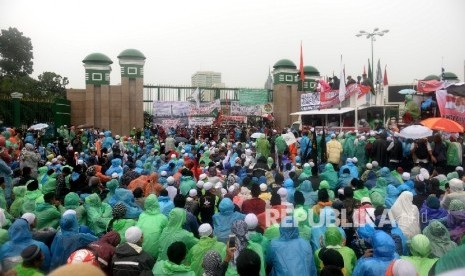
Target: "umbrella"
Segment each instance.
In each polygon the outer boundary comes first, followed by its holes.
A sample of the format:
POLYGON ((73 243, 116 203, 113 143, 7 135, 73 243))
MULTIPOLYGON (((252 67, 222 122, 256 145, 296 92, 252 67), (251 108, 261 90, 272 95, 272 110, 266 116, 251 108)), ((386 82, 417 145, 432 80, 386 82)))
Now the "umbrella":
POLYGON ((447 92, 448 93, 456 96, 465 97, 465 83, 454 83, 446 88, 447 92))
POLYGON ((263 133, 257 132, 255 134, 254 132, 251 136, 251 138, 256 138, 254 139, 260 138, 263 133))
POLYGON ((405 95, 409 95, 417 93, 418 92, 413 89, 403 89, 397 92, 400 94, 405 95))
POLYGON ((49 125, 44 123, 38 123, 40 124, 36 124, 29 127, 31 128, 28 129, 33 130, 40 130, 45 129, 49 127, 49 125))
POLYGON ((399 136, 409 139, 419 139, 431 136, 432 134, 432 130, 427 127, 420 125, 412 125, 402 129, 399 134, 399 136))
POLYGON ((176 142, 181 143, 181 142, 186 143, 188 142, 188 139, 184 137, 179 136, 174 138, 176 142))
POLYGON ((289 145, 296 143, 297 141, 293 133, 289 132, 290 133, 283 134, 281 135, 288 146, 289 145))
POLYGON ((422 121, 420 123, 425 126, 433 130, 436 130, 448 132, 464 132, 464 127, 458 123, 452 120, 445 118, 438 117, 436 118, 429 118, 422 121))

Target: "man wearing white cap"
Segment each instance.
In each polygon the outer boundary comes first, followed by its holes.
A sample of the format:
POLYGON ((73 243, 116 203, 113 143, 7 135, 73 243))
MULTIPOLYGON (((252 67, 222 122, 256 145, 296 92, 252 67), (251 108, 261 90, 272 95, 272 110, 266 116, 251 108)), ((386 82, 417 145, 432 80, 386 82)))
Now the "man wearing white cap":
POLYGON ((215 208, 217 200, 216 196, 212 193, 213 184, 211 182, 207 182, 203 184, 203 188, 205 191, 203 195, 200 198, 199 204, 200 208, 200 214, 201 222, 204 223, 208 223, 212 226, 213 220, 212 218, 215 212, 215 208))
POLYGON ((218 242, 216 237, 213 237, 213 230, 211 224, 205 223, 200 225, 198 229, 200 238, 199 242, 190 249, 186 257, 186 262, 190 264, 191 269, 195 272, 195 275, 203 275, 204 271, 202 264, 203 259, 206 253, 210 250, 215 250, 224 257, 223 255, 226 249, 226 245, 224 243, 218 242))
POLYGON ((126 229, 125 236, 126 242, 116 248, 112 261, 113 275, 117 276, 124 275, 152 275, 152 269, 155 264, 155 259, 142 249, 143 235, 141 230, 137 226, 133 226, 126 229))
POLYGON ((446 194, 441 202, 441 207, 448 209, 451 201, 455 199, 462 201, 465 205, 465 197, 464 184, 462 180, 455 178, 449 180, 450 192, 451 193, 446 193, 446 194))
POLYGON ((166 189, 168 192, 170 199, 173 200, 177 193, 178 189, 174 186, 175 182, 175 181, 174 177, 170 176, 167 179, 167 185, 166 189))

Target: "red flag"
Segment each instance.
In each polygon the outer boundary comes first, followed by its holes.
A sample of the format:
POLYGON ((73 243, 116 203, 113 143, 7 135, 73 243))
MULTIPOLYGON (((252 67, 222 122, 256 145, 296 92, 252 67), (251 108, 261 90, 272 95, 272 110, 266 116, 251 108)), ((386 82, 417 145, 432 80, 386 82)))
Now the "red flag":
MULTIPOLYGON (((301 42, 300 53, 300 78, 302 82, 305 78, 304 72, 303 57, 302 44, 301 42)), ((303 90, 303 87, 302 88, 303 90)))
POLYGON ((388 85, 387 70, 387 64, 385 67, 383 82, 383 85, 386 86, 388 85))
POLYGON ((444 82, 435 80, 424 81, 420 80, 422 81, 418 81, 418 83, 417 88, 418 92, 434 92, 443 88, 444 88, 444 82))

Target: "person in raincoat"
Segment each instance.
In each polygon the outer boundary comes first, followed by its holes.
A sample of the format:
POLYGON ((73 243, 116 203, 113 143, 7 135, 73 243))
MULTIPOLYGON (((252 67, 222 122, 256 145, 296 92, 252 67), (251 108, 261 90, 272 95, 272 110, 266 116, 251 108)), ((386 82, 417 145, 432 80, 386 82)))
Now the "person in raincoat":
POLYGON ((108 203, 112 206, 120 202, 125 205, 126 209, 125 219, 126 218, 131 219, 139 217, 142 211, 142 209, 135 201, 133 193, 130 190, 122 188, 116 188, 114 197, 110 199, 108 203))
POLYGON ((189 276, 195 276, 196 274, 192 271, 191 267, 182 264, 187 253, 186 245, 181 242, 173 242, 168 248, 167 256, 168 254, 168 260, 157 261, 155 265, 152 270, 153 275, 168 275, 189 276))
POLYGON ((379 176, 380 178, 384 178, 387 182, 387 185, 391 184, 392 185, 396 187, 398 187, 401 183, 398 179, 393 176, 392 175, 391 171, 386 167, 382 167, 379 172, 379 176))
POLYGON ((65 214, 60 221, 60 227, 61 231, 57 233, 53 240, 50 251, 52 256, 50 265, 50 269, 52 270, 66 263, 66 261, 71 254, 75 251, 97 240, 97 237, 90 234, 84 233, 79 233, 79 226, 77 220, 76 214, 65 214))
POLYGON ((259 138, 257 139, 256 143, 257 157, 264 156, 262 157, 268 158, 270 155, 270 143, 266 138, 265 134, 261 134, 259 138))
POLYGON ((446 219, 446 225, 450 233, 451 239, 455 242, 459 244, 461 240, 463 233, 465 233, 465 205, 461 200, 453 199, 449 206, 449 213, 446 219))
POLYGON ((324 172, 320 174, 320 178, 321 180, 325 180, 328 182, 330 190, 335 190, 337 186, 338 182, 338 176, 337 172, 334 169, 333 164, 329 163, 328 162, 325 166, 325 168, 324 172))
POLYGON ((34 212, 37 218, 37 222, 36 227, 38 230, 50 227, 56 229, 59 225, 60 220, 61 218, 61 214, 56 205, 60 203, 55 199, 55 193, 52 192, 44 195, 44 202, 37 204, 36 208, 34 212))
POLYGON ((353 271, 352 275, 377 276, 384 275, 391 261, 397 258, 395 252, 395 244, 393 239, 386 233, 382 231, 376 231, 373 236, 372 240, 373 244, 373 254, 371 257, 365 256, 361 257, 358 261, 353 271))
POLYGON ((21 258, 20 257, 22 250, 31 245, 36 245, 40 248, 44 255, 44 260, 41 267, 41 271, 47 272, 49 271, 50 261, 50 251, 48 247, 43 243, 32 239, 32 234, 29 228, 28 222, 24 219, 17 219, 13 223, 8 230, 9 240, 4 244, 0 248, 0 263, 4 272, 12 268, 17 264, 21 262, 21 258))
POLYGON ((87 226, 98 236, 99 236, 106 231, 108 224, 112 218, 112 211, 111 206, 107 203, 102 203, 99 196, 95 193, 88 196, 85 200, 85 206, 87 217, 87 226))
POLYGON ((195 272, 195 275, 203 275, 204 270, 202 264, 205 255, 209 250, 214 250, 219 253, 222 258, 224 258, 226 254, 226 246, 223 242, 218 242, 216 237, 213 236, 213 229, 209 224, 205 223, 200 226, 198 231, 199 231, 200 238, 199 242, 190 249, 187 255, 186 259, 186 263, 190 264, 191 269, 195 272))
POLYGON ((434 257, 430 259, 431 249, 430 240, 426 236, 422 234, 418 234, 411 239, 409 244, 411 256, 402 256, 401 258, 410 262, 414 265, 419 276, 425 276, 429 275, 430 270, 437 261, 439 259, 434 257))
POLYGON ((294 195, 295 191, 294 182, 291 178, 287 178, 284 182, 283 185, 284 183, 283 187, 287 190, 287 202, 294 204, 294 195))
POLYGON ((169 196, 168 193, 169 192, 165 189, 160 192, 160 196, 158 197, 158 201, 160 208, 161 213, 167 217, 169 216, 169 214, 174 207, 175 207, 173 202, 169 196))
POLYGON ((107 228, 107 232, 112 231, 117 231, 121 238, 121 243, 127 242, 124 238, 125 233, 127 229, 131 227, 136 225, 136 221, 132 219, 125 219, 126 209, 125 205, 123 203, 119 202, 120 203, 115 204, 112 209, 112 214, 113 218, 110 221, 107 228))
POLYGON ((112 271, 110 266, 112 258, 115 252, 116 247, 120 244, 121 239, 119 234, 115 231, 110 231, 104 235, 97 241, 93 242, 88 245, 88 248, 92 249, 93 252, 97 253, 99 265, 102 270, 108 275, 111 275, 112 271))
POLYGON ((116 190, 119 186, 119 183, 117 179, 116 180, 117 176, 116 174, 116 178, 112 178, 112 180, 108 181, 106 184, 106 186, 109 192, 108 193, 103 201, 103 202, 108 203, 110 199, 114 196, 116 190))
MULTIPOLYGON (((344 262, 344 275, 349 276, 351 275, 357 261, 357 258, 354 251, 349 247, 345 246, 342 236, 337 228, 338 227, 328 227, 326 232, 324 236, 324 240, 321 241, 323 246, 327 248, 331 248, 339 252, 343 258, 344 262)), ((319 253, 321 249, 319 249, 314 253, 314 258, 317 269, 319 273, 323 267, 323 262, 319 257, 319 253)))
MULTIPOLYGON (((357 166, 353 163, 355 163, 353 159, 351 158, 347 158, 346 163, 345 165, 341 166, 340 170, 339 171, 339 176, 340 178, 343 174, 345 169, 347 168, 349 171, 349 175, 353 178, 359 178, 359 174, 357 166)), ((356 160, 358 161, 357 158, 356 160)))
POLYGON ((303 166, 303 169, 298 178, 298 183, 300 184, 304 182, 306 180, 310 181, 312 177, 312 167, 309 163, 305 163, 303 166))
POLYGON ((390 183, 387 187, 387 192, 385 200, 385 207, 389 209, 390 209, 396 200, 397 200, 399 193, 396 187, 391 184, 390 183))
MULTIPOLYGON (((321 240, 324 240, 324 234, 328 227, 334 226, 336 222, 337 217, 334 211, 335 210, 328 206, 322 209, 319 216, 319 220, 317 224, 312 225, 311 232, 311 241, 310 241, 313 251, 316 252, 321 246, 321 240)), ((347 239, 346 238, 344 230, 340 227, 337 227, 338 231, 340 232, 343 239, 347 239)))
POLYGON ((22 206, 24 202, 24 198, 27 190, 25 186, 18 186, 13 188, 14 200, 11 205, 9 209, 9 212, 12 217, 17 218, 21 216, 22 214, 22 206))
POLYGON ((445 253, 455 248, 457 244, 451 240, 449 231, 440 221, 436 220, 432 220, 428 226, 423 230, 423 234, 429 239, 431 246, 431 255, 437 258, 441 258, 445 253))
POLYGON ((449 180, 450 192, 451 193, 446 194, 441 202, 441 207, 448 209, 450 203, 453 199, 457 199, 461 201, 465 204, 465 193, 463 183, 463 181, 457 178, 453 178, 449 180))
POLYGON ((305 199, 305 201, 304 206, 309 207, 311 207, 316 204, 316 202, 313 197, 312 194, 313 190, 312 183, 308 180, 304 180, 300 185, 298 189, 303 195, 305 199))
POLYGON ((429 195, 427 199, 423 204, 420 210, 421 225, 423 230, 432 220, 441 219, 445 218, 448 214, 447 210, 444 209, 440 207, 440 203, 438 198, 434 195, 429 195))
POLYGON ((140 228, 144 235, 144 239, 142 244, 142 248, 155 259, 158 258, 160 239, 161 234, 163 230, 167 225, 168 221, 167 217, 161 213, 157 197, 152 194, 146 198, 144 203, 145 211, 140 214, 138 222, 136 226, 140 228))
POLYGON ((180 189, 180 193, 185 196, 188 196, 190 190, 196 188, 196 181, 194 180, 192 172, 188 169, 186 168, 180 171, 182 176, 181 176, 179 188, 180 189))
POLYGON ((168 248, 172 243, 176 241, 180 241, 184 242, 189 250, 198 242, 198 238, 197 240, 192 233, 187 231, 182 228, 186 220, 186 210, 179 208, 175 208, 169 213, 168 224, 164 229, 160 236, 159 251, 157 262, 159 260, 167 260, 167 252, 168 248))
POLYGON ((312 255, 312 249, 308 242, 300 238, 299 237, 299 232, 298 227, 294 226, 292 221, 290 222, 284 223, 279 227, 280 237, 272 240, 267 251, 266 259, 266 263, 272 267, 271 273, 268 275, 296 275, 294 276, 303 275, 317 275, 316 267, 312 255))
POLYGON ((465 246, 462 245, 457 247, 454 249, 446 253, 443 257, 439 259, 435 265, 434 271, 435 275, 463 275, 465 271, 464 266, 465 268, 465 257, 464 259, 465 251, 465 246))
POLYGON ((359 201, 364 197, 369 197, 369 193, 370 193, 369 189, 364 185, 363 181, 353 178, 350 184, 352 185, 346 186, 350 188, 355 187, 355 190, 353 190, 353 198, 359 201))
POLYGON ((349 168, 345 168, 343 169, 341 168, 340 174, 335 190, 339 189, 340 188, 344 188, 350 186, 351 184, 352 179, 354 179, 350 172, 349 168))
POLYGON ((364 171, 366 164, 367 160, 368 162, 366 149, 365 149, 367 141, 365 136, 361 136, 360 138, 355 141, 354 140, 355 150, 354 155, 357 159, 358 161, 356 165, 360 174, 364 171))
POLYGON ((412 193, 406 191, 401 194, 392 206, 391 210, 395 220, 398 224, 398 226, 402 231, 407 238, 411 238, 417 234, 421 234, 420 227, 419 209, 412 203, 413 199, 412 193))
POLYGON ((213 215, 213 222, 214 234, 218 239, 218 241, 226 243, 229 235, 231 232, 231 227, 235 220, 243 220, 245 217, 245 215, 238 212, 234 211, 234 204, 229 198, 225 198, 220 201, 219 207, 219 212, 213 215))
POLYGON ((86 210, 84 206, 80 204, 80 200, 79 196, 75 193, 74 192, 70 192, 65 196, 64 200, 64 204, 60 210, 62 214, 67 210, 75 210, 79 225, 86 225, 87 223, 87 219, 86 210))

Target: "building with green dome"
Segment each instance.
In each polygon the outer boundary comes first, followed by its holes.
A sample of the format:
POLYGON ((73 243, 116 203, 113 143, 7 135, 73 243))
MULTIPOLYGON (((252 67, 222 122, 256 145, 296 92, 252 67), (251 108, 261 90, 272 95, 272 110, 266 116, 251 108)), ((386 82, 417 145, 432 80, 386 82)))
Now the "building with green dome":
POLYGON ((85 57, 82 61, 84 63, 85 71, 86 84, 101 85, 108 85, 110 82, 111 65, 113 62, 109 57, 101 53, 92 53, 85 57))
POLYGON ((131 78, 142 78, 144 73, 144 69, 143 69, 145 62, 146 58, 143 53, 136 49, 127 49, 118 54, 119 63, 121 67, 121 76, 131 78))

